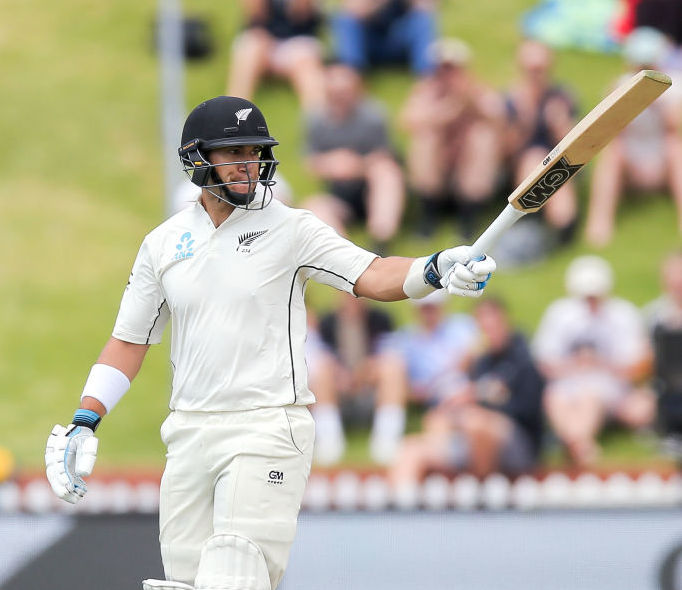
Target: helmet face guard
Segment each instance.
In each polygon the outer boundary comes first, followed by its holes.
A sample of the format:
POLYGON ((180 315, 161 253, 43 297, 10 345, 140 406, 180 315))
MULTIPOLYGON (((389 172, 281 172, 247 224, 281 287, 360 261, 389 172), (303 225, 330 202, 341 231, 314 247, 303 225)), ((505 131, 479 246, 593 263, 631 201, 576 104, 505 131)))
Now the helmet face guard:
MULTIPOLYGON (((194 184, 204 189, 217 198, 235 207, 249 209, 261 209, 268 205, 272 198, 272 186, 277 183, 273 178, 278 161, 274 157, 271 146, 260 145, 261 149, 260 158, 256 160, 244 160, 215 164, 211 164, 208 158, 208 149, 200 149, 201 140, 195 139, 190 144, 180 148, 179 153, 184 170, 194 184), (223 182, 216 169, 225 166, 245 166, 247 171, 247 179, 238 181, 223 182), (235 185, 249 185, 249 190, 245 192, 233 191, 230 187, 235 185), (252 178, 249 174, 249 169, 254 163, 258 163, 258 174, 252 178), (263 186, 262 197, 256 191, 258 185, 263 186)), ((250 144, 231 144, 237 147, 250 144)))
POLYGON ((279 143, 269 135, 265 119, 259 109, 252 102, 236 97, 220 96, 200 104, 189 114, 183 130, 182 145, 178 151, 183 168, 194 184, 204 189, 217 198, 235 207, 247 209, 262 209, 270 203, 272 198, 272 187, 276 182, 273 178, 278 163, 271 148, 279 143), (256 160, 246 160, 214 164, 209 161, 208 153, 212 150, 232 146, 260 146, 260 157, 256 160), (223 183, 216 168, 223 166, 245 166, 248 179, 223 183), (248 185, 249 189, 245 192, 234 191, 229 187, 235 185, 248 185), (258 163, 258 173, 252 179, 249 174, 249 166, 258 163), (259 184, 263 187, 262 198, 256 191, 259 184))

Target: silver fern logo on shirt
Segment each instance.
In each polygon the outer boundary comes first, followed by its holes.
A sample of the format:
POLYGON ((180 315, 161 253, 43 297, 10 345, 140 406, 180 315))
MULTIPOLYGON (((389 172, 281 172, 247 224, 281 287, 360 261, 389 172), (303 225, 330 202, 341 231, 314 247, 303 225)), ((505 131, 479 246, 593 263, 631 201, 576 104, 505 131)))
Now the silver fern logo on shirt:
POLYGON ((238 237, 238 242, 237 251, 241 253, 250 253, 252 244, 258 239, 269 231, 267 230, 254 231, 243 234, 238 237))

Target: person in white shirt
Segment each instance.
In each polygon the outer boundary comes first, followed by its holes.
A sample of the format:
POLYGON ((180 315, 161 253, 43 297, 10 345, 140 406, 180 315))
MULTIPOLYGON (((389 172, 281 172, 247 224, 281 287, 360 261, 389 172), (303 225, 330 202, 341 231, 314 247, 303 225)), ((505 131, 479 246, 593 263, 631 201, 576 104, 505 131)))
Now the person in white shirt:
POLYGON ((466 245, 421 258, 378 257, 346 240, 308 211, 291 208, 271 198, 276 161, 265 118, 256 105, 242 98, 221 96, 199 104, 186 119, 179 154, 185 170, 202 190, 198 201, 161 224, 145 237, 131 272, 112 335, 90 373, 71 425, 55 425, 46 446, 47 476, 56 495, 75 504, 88 490, 82 478, 93 471, 98 439, 92 434, 103 416, 114 408, 139 370, 149 346, 159 342, 166 323, 172 319, 171 359, 173 378, 169 415, 160 430, 169 452, 160 490, 160 545, 166 580, 144 580, 144 590, 269 590, 277 587, 285 569, 312 458, 314 423, 306 406, 316 401, 308 387, 304 354, 306 331, 304 292, 309 278, 358 296, 384 301, 420 298, 440 287, 462 296, 479 296, 496 265, 490 257, 472 260, 466 245), (269 190, 255 192, 259 184, 269 190))
POLYGON ((534 355, 548 381, 545 397, 545 408, 552 428, 569 453, 571 459, 578 465, 588 465, 597 458, 599 449, 596 439, 606 419, 612 419, 632 428, 639 428, 651 423, 654 413, 654 400, 651 391, 637 384, 651 369, 651 352, 645 326, 639 311, 631 302, 610 295, 613 279, 611 267, 604 259, 596 256, 581 256, 572 261, 566 272, 566 290, 570 296, 553 302, 544 313, 533 342, 534 355))

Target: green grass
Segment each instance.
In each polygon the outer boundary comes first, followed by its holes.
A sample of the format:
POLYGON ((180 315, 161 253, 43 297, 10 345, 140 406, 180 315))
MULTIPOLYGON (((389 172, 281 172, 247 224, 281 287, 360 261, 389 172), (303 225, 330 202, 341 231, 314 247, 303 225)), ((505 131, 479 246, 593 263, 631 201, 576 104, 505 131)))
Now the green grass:
MULTIPOLYGON (((158 63, 151 47, 151 25, 157 4, 122 0, 95 4, 79 0, 50 3, 28 0, 14 4, 0 22, 0 59, 3 64, 3 90, 0 94, 0 225, 0 284, 2 337, 0 344, 0 444, 14 452, 19 468, 40 468, 45 439, 53 423, 69 421, 88 371, 111 330, 128 273, 142 236, 162 219, 164 207, 160 132, 158 63)), ((100 468, 124 465, 159 467, 164 457, 157 430, 166 413, 169 383, 166 343, 152 350, 132 389, 100 431, 100 468)), ((623 206, 615 241, 603 252, 617 270, 617 292, 640 305, 658 294, 657 264, 661 256, 679 243, 671 202, 661 197, 623 206)), ((482 79, 501 89, 514 78, 513 53, 518 40, 517 19, 535 0, 488 0, 477 3, 452 0, 442 3, 441 31, 467 39, 475 53, 475 66, 482 79)), ((572 256, 589 250, 580 242, 548 260, 527 269, 499 273, 489 290, 508 299, 513 316, 525 330, 533 330, 544 307, 562 292, 562 272, 572 256)), ((285 84, 265 84, 256 96, 282 146, 278 152, 282 170, 300 200, 319 186, 302 169, 300 116, 294 95, 285 84)), ((192 13, 211 17, 218 50, 210 60, 187 64, 187 107, 224 91, 231 39, 240 22, 236 1, 220 5, 204 0, 185 3, 192 13)), ((596 103, 621 67, 618 57, 564 51, 557 56, 557 76, 574 88, 584 113, 596 103)), ((387 71, 372 75, 367 84, 394 117, 407 94, 410 80, 405 72, 387 71)), ((421 255, 456 242, 460 238, 445 224, 433 239, 422 242, 404 231, 394 248, 397 254, 421 255)), ((364 433, 350 436, 349 459, 356 462, 367 461, 364 433)), ((332 303, 335 295, 327 288, 315 287, 309 292, 314 306, 323 307, 332 303)), ((412 312, 408 303, 388 307, 401 324, 409 320, 412 312)), ((451 310, 469 309, 469 302, 452 300, 451 310)), ((353 235, 363 244, 366 236, 357 231, 353 235)), ((396 131, 399 146, 406 138, 396 131)))

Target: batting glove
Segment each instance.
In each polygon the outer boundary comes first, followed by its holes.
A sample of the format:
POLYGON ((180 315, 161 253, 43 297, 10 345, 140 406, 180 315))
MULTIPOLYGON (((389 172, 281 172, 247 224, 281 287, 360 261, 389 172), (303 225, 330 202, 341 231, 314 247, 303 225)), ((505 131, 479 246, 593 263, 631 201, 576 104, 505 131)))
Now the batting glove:
POLYGON ((82 477, 91 474, 95 463, 98 445, 98 439, 94 435, 94 430, 99 422, 99 418, 92 420, 92 427, 82 425, 83 419, 79 419, 79 413, 88 412, 80 410, 76 413, 75 422, 65 427, 59 424, 55 425, 47 441, 45 454, 46 474, 49 482, 55 494, 61 499, 74 504, 84 496, 88 489, 82 477))
POLYGON ((439 252, 433 255, 426 264, 424 275, 425 280, 436 288, 446 288, 449 294, 471 297, 480 297, 492 274, 496 269, 496 263, 489 255, 478 258, 472 257, 470 246, 459 246, 439 252))

